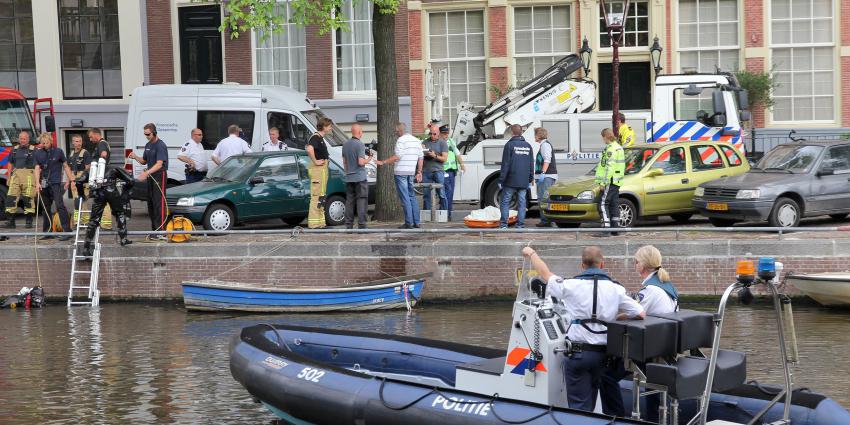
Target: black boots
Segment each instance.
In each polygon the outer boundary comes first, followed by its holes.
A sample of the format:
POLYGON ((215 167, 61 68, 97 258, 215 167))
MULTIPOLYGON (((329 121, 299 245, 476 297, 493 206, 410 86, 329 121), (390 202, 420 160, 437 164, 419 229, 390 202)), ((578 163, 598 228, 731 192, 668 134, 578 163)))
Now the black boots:
POLYGON ((133 243, 132 241, 126 238, 124 238, 119 241, 120 245, 123 246, 129 245, 133 243))
POLYGON ((11 215, 4 227, 6 228, 13 229, 16 227, 14 215, 11 215))
POLYGON ((29 229, 33 228, 33 215, 29 214, 28 213, 25 217, 25 228, 29 229))

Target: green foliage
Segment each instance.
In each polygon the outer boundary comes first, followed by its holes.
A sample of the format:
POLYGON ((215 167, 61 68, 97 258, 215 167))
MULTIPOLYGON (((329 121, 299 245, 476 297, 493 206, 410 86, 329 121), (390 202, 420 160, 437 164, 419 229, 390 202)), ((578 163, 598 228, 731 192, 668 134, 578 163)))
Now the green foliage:
POLYGON ((744 70, 735 71, 735 75, 741 87, 747 90, 749 101, 751 107, 757 107, 772 108, 775 102, 771 95, 773 90, 780 86, 776 82, 772 70, 769 72, 760 72, 744 70))
MULTIPOLYGON (((261 39, 265 40, 270 34, 283 30, 284 18, 282 11, 276 0, 191 0, 198 3, 219 3, 223 5, 225 12, 219 31, 224 32, 229 32, 232 39, 238 38, 241 33, 247 32, 253 29, 259 31, 261 39)), ((344 21, 348 18, 340 12, 345 0, 290 0, 290 9, 292 14, 290 21, 298 26, 317 25, 320 35, 339 29, 349 30, 344 21)), ((354 4, 364 1, 371 1, 381 14, 394 14, 398 12, 401 0, 352 0, 354 4)))
POLYGON ((497 99, 501 97, 510 91, 514 90, 514 85, 508 85, 504 87, 498 86, 500 85, 491 84, 489 88, 490 93, 493 100, 497 99))

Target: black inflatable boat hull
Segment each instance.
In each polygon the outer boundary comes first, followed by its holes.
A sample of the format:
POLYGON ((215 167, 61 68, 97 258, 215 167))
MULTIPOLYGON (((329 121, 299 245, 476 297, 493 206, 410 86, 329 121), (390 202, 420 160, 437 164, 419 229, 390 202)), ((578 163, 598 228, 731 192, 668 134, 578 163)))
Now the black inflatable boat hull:
MULTIPOLYGON (((231 345, 231 373, 253 396, 281 418, 294 424, 441 424, 502 424, 519 421, 528 424, 561 424, 578 425, 627 424, 640 422, 566 409, 454 390, 454 369, 459 364, 502 356, 504 351, 424 339, 337 330, 284 326, 259 325, 245 328, 231 345)), ((744 386, 728 394, 713 394, 709 420, 720 419, 745 423, 767 403, 770 395, 751 386, 744 386)), ((795 403, 792 407, 792 424, 797 425, 837 425, 850 423, 850 414, 831 399, 815 394, 795 394, 795 403)), ((696 403, 683 401, 681 421, 687 421, 696 411, 696 403)), ((772 407, 764 422, 781 418, 782 403, 772 407)), ((623 385, 625 401, 630 400, 628 385, 623 385)))

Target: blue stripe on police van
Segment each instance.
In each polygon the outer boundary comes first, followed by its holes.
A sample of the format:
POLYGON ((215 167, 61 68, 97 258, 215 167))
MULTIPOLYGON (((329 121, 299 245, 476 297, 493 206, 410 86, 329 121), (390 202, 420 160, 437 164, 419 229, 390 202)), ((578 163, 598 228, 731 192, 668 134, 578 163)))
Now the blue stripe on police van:
POLYGON ((696 131, 690 138, 692 140, 697 140, 710 130, 712 128, 702 125, 701 128, 696 131))
POLYGON ((688 121, 677 131, 670 137, 670 140, 676 141, 677 140, 681 137, 697 123, 693 121, 688 121))
POLYGON ((656 140, 663 136, 667 131, 675 125, 675 122, 667 122, 657 131, 653 134, 653 140, 656 140))
POLYGON ((652 127, 655 123, 650 121, 646 123, 646 130, 647 132, 651 131, 652 127))

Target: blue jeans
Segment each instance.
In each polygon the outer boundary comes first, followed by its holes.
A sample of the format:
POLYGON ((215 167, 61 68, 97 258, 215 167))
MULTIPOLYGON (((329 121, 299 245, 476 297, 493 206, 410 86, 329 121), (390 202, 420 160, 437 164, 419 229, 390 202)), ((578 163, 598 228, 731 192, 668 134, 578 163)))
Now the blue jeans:
POLYGON ((500 205, 501 218, 500 223, 500 227, 508 227, 508 222, 510 206, 510 202, 515 194, 518 198, 518 213, 517 226, 521 227, 524 226, 524 221, 526 213, 527 201, 526 196, 527 188, 522 188, 502 187, 502 195, 500 205))
MULTIPOLYGON (((441 171, 429 171, 423 173, 423 183, 436 183, 445 184, 444 171, 440 170, 441 171)), ((423 210, 431 210, 431 187, 423 187, 423 210)), ((445 188, 437 189, 437 193, 439 200, 439 205, 441 210, 447 210, 447 202, 445 188)))
POLYGON ((397 192, 404 211, 404 216, 405 224, 411 225, 420 223, 419 210, 418 201, 413 186, 414 180, 414 176, 410 175, 394 175, 397 192))
POLYGON ((445 171, 445 176, 444 189, 446 197, 447 202, 448 218, 451 219, 451 215, 453 207, 453 196, 455 188, 455 182, 457 171, 455 170, 445 171))
MULTIPOLYGON (((544 197, 544 193, 554 184, 556 180, 552 178, 546 177, 541 185, 537 179, 536 190, 538 206, 543 201, 544 197)), ((541 208, 540 215, 540 223, 547 224, 551 222, 548 218, 546 218, 541 208)))

